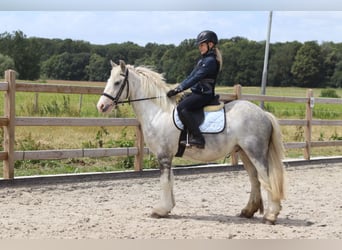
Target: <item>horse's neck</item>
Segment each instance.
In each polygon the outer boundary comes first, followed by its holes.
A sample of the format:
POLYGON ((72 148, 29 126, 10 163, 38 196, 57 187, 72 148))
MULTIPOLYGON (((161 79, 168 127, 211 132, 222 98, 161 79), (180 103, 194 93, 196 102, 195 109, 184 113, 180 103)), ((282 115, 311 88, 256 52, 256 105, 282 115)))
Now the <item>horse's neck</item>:
MULTIPOLYGON (((156 104, 153 100, 140 100, 142 101, 138 101, 132 102, 132 106, 135 114, 140 123, 145 123, 150 121, 155 118, 162 113, 165 113, 160 106, 156 104)), ((138 94, 134 96, 136 97, 132 97, 132 100, 136 100, 140 99, 147 98, 147 97, 138 94)))
MULTIPOLYGON (((130 89, 130 99, 133 100, 139 100, 137 101, 132 102, 132 106, 137 118, 141 124, 150 123, 152 119, 154 119, 158 118, 158 116, 162 115, 166 115, 170 114, 171 116, 171 111, 167 109, 166 110, 156 103, 156 99, 146 100, 145 98, 150 98, 156 96, 150 96, 150 94, 146 93, 145 93, 138 77, 134 78, 131 83, 132 85, 130 89), (141 99, 145 99, 145 100, 138 101, 141 99)), ((163 98, 168 98, 166 97, 160 97, 163 98)), ((172 107, 169 108, 172 109, 172 107)))

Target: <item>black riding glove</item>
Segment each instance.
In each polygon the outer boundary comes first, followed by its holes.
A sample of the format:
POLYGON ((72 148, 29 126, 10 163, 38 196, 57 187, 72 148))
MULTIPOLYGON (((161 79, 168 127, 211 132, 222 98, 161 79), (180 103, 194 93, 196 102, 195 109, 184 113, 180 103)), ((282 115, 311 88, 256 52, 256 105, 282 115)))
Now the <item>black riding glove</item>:
POLYGON ((167 92, 167 96, 170 97, 174 96, 183 91, 181 89, 177 87, 177 88, 171 90, 167 92))

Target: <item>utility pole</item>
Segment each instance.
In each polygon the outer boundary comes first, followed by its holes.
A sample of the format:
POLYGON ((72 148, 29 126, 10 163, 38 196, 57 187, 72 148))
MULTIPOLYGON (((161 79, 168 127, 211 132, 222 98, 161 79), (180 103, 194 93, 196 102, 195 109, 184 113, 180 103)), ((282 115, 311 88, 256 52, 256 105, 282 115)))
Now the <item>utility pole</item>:
MULTIPOLYGON (((270 11, 269 16, 268 29, 266 43, 265 48, 264 63, 262 76, 261 89, 261 95, 265 95, 266 93, 266 86, 268 70, 268 65, 269 51, 270 37, 271 33, 272 15, 272 11, 270 11)), ((260 104, 260 106, 263 110, 264 108, 264 101, 261 101, 260 104)))

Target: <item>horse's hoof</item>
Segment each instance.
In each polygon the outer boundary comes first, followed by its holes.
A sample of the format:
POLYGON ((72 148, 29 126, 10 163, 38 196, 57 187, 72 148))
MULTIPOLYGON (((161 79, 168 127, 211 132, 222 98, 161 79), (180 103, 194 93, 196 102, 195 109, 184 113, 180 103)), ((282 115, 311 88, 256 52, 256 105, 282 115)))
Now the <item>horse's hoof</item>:
POLYGON ((155 212, 154 211, 151 215, 152 218, 160 219, 161 218, 166 218, 170 215, 169 214, 163 215, 161 215, 155 212))
POLYGON ((275 225, 275 221, 274 221, 264 218, 263 220, 264 224, 269 225, 275 225))
POLYGON ((152 213, 151 216, 153 218, 157 218, 158 219, 162 217, 160 215, 156 213, 152 213))
POLYGON ((157 207, 153 209, 152 212, 151 217, 154 218, 164 218, 168 217, 168 216, 170 212, 170 210, 168 210, 158 207, 157 207))
POLYGON ((254 215, 254 213, 249 213, 246 211, 242 210, 239 216, 241 218, 248 218, 248 219, 253 217, 254 215))

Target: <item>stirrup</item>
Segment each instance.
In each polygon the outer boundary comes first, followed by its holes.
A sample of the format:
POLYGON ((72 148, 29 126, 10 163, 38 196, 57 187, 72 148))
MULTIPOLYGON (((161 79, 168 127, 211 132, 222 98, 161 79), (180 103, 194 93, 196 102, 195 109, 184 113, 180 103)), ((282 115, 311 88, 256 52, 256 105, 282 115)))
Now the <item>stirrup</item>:
POLYGON ((190 147, 191 146, 189 142, 189 133, 187 133, 186 138, 186 147, 190 147))
POLYGON ((187 147, 191 147, 192 146, 189 142, 189 133, 186 134, 186 139, 181 141, 180 140, 180 144, 181 144, 187 147))
POLYGON ((190 143, 189 137, 189 133, 187 133, 186 138, 186 140, 183 140, 179 143, 187 147, 192 147, 192 146, 196 147, 200 149, 204 149, 205 147, 205 142, 202 144, 194 143, 190 143))
POLYGON ((190 143, 190 145, 196 147, 200 149, 204 149, 205 147, 205 143, 202 144, 201 142, 201 144, 197 143, 190 143))

